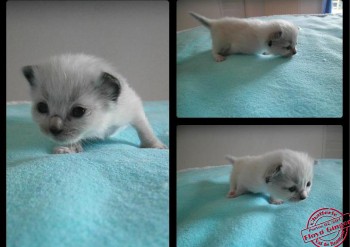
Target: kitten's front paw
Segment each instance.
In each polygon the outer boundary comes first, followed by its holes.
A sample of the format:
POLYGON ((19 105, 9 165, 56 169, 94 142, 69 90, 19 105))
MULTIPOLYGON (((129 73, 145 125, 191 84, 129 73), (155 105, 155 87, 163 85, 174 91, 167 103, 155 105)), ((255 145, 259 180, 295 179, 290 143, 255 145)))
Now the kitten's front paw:
POLYGON ((53 153, 56 154, 60 154, 73 153, 77 153, 75 152, 74 152, 71 148, 63 146, 58 147, 54 148, 53 153))
POLYGON ((163 149, 167 149, 168 147, 166 145, 159 141, 155 141, 157 142, 146 143, 142 143, 141 146, 141 148, 152 148, 163 149))
POLYGON ((272 204, 278 205, 283 204, 283 200, 277 199, 275 199, 271 197, 269 199, 269 203, 272 204))
POLYGON ((225 60, 225 57, 221 55, 217 54, 216 53, 215 57, 214 57, 216 62, 221 62, 225 60))
POLYGON ((66 146, 61 146, 54 148, 53 153, 56 154, 61 154, 74 153, 78 153, 83 151, 83 149, 81 145, 79 144, 74 144, 76 145, 66 146))

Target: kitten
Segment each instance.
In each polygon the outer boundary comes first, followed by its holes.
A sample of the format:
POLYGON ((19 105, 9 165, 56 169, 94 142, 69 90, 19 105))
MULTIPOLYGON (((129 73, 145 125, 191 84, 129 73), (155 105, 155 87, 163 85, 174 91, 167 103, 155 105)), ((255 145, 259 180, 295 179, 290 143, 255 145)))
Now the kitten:
POLYGON ((270 54, 288 57, 292 56, 296 54, 296 49, 298 29, 294 24, 284 20, 279 20, 263 21, 255 19, 244 19, 229 17, 218 19, 210 19, 192 12, 190 14, 210 30, 212 39, 212 54, 215 60, 218 62, 225 60, 225 56, 236 53, 251 54, 257 54, 262 53, 266 55, 270 54))
POLYGON ((282 150, 278 150, 256 156, 248 156, 240 157, 226 156, 226 159, 230 161, 234 168, 231 173, 230 180, 230 189, 227 196, 231 198, 237 197, 247 192, 260 193, 267 193, 270 197, 269 202, 272 204, 279 204, 283 203, 283 199, 294 201, 299 201, 307 198, 311 190, 313 175, 313 166, 316 162, 305 153, 286 149, 282 150))
POLYGON ((141 142, 141 147, 150 148, 167 148, 154 134, 144 112, 141 100, 124 78, 113 69, 111 65, 100 59, 92 56, 81 54, 65 54, 52 57, 44 64, 23 67, 22 71, 30 85, 32 101, 32 117, 38 124, 42 132, 64 145, 55 148, 53 152, 57 154, 66 153, 76 153, 84 151, 81 143, 85 140, 106 138, 129 123, 136 129, 141 142))

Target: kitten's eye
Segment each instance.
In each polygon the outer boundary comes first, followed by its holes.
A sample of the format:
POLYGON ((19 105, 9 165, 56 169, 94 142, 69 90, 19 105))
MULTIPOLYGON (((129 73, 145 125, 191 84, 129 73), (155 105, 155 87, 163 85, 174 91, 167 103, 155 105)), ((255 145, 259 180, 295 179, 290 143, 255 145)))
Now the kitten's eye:
POLYGON ((71 115, 76 118, 80 118, 81 117, 85 114, 86 110, 85 108, 81 107, 77 106, 79 107, 74 107, 71 112, 71 115))
POLYGON ((288 49, 286 50, 291 50, 291 46, 289 46, 284 48, 288 49))
POLYGON ((37 109, 39 113, 43 114, 47 114, 49 111, 49 109, 47 104, 43 102, 39 102, 37 105, 37 109))
POLYGON ((308 188, 311 184, 311 182, 308 182, 307 185, 308 188))
POLYGON ((288 189, 291 193, 292 192, 296 191, 296 186, 293 186, 288 189))

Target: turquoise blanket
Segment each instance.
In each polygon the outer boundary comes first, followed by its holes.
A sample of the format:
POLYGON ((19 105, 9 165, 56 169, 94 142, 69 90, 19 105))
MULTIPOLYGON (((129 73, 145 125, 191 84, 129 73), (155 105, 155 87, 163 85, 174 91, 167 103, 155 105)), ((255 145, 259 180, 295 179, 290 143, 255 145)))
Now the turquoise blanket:
MULTIPOLYGON (((31 119, 29 104, 7 105, 7 131, 6 198, 6 238, 8 247, 22 246, 48 247, 69 246, 73 247, 82 246, 86 247, 107 246, 169 246, 169 150, 151 149, 140 149, 136 131, 130 127, 104 141, 93 143, 85 146, 85 152, 77 154, 65 154, 55 155, 50 153, 55 144, 42 134, 31 119)), ((165 144, 169 146, 169 102, 145 102, 145 111, 157 135, 165 144)))
POLYGON ((209 247, 214 246, 218 247, 231 246, 313 246, 312 242, 305 245, 300 233, 306 226, 308 219, 313 212, 321 208, 334 208, 342 212, 342 160, 320 160, 315 167, 313 186, 310 195, 306 200, 299 202, 286 202, 281 205, 272 205, 267 202, 267 197, 260 195, 248 194, 232 199, 225 198, 229 188, 229 177, 231 169, 230 165, 179 172, 177 176, 177 246, 186 247, 209 247))
POLYGON ((310 117, 329 117, 333 118, 342 116, 342 63, 343 59, 342 50, 342 16, 334 15, 320 16, 300 15, 296 16, 285 15, 283 16, 260 17, 263 19, 283 19, 291 21, 300 27, 297 49, 298 53, 291 58, 257 55, 229 55, 224 62, 218 63, 213 60, 211 53, 211 43, 210 32, 203 26, 177 33, 177 117, 310 117))

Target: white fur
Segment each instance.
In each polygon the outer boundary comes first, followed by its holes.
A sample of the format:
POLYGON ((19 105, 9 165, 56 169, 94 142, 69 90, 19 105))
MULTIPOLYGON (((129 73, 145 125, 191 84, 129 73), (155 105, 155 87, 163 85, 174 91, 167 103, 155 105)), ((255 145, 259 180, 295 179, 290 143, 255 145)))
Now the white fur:
POLYGON ((231 17, 227 17, 219 19, 210 19, 192 12, 190 14, 199 21, 211 31, 212 43, 212 52, 214 59, 218 62, 224 61, 226 55, 237 53, 250 54, 257 54, 262 53, 266 55, 270 54, 286 56, 291 56, 296 53, 296 49, 298 29, 294 24, 284 20, 277 20, 265 21, 254 19, 243 19, 231 17), (273 41, 271 47, 268 45, 269 41, 273 41), (285 48, 290 45, 290 49, 285 48))
POLYGON ((50 136, 57 141, 68 144, 69 146, 59 147, 54 150, 54 153, 61 153, 82 152, 81 143, 86 140, 95 139, 102 139, 112 134, 117 130, 129 124, 135 127, 141 140, 141 147, 160 148, 167 148, 153 133, 150 125, 145 115, 141 100, 135 92, 128 84, 125 78, 115 71, 111 65, 101 59, 91 56, 83 54, 65 54, 50 58, 47 62, 34 66, 27 66, 32 68, 33 78, 32 80, 26 76, 31 85, 31 94, 33 102, 32 114, 34 119, 39 125, 42 131, 50 136), (101 75, 104 71, 109 74, 118 79, 120 86, 120 93, 116 101, 108 100, 96 88, 101 87, 101 75), (80 106, 87 109, 85 113, 80 119, 71 118, 69 114, 74 106, 80 106), (49 114, 42 114, 38 111, 37 106, 38 102, 45 102, 48 106, 49 110, 49 114), (64 130, 62 134, 56 136, 49 132, 51 126, 58 126, 64 130))
POLYGON ((227 197, 237 197, 247 192, 260 193, 264 193, 270 195, 270 203, 279 204, 284 201, 280 199, 289 199, 293 201, 297 201, 305 199, 308 195, 312 185, 314 160, 305 153, 285 149, 283 150, 278 150, 256 156, 246 156, 238 158, 231 156, 226 157, 233 165, 234 168, 231 173, 230 180, 230 189, 227 197), (296 190, 291 193, 288 189, 295 186, 296 190), (279 166, 280 170, 277 169, 279 166))

